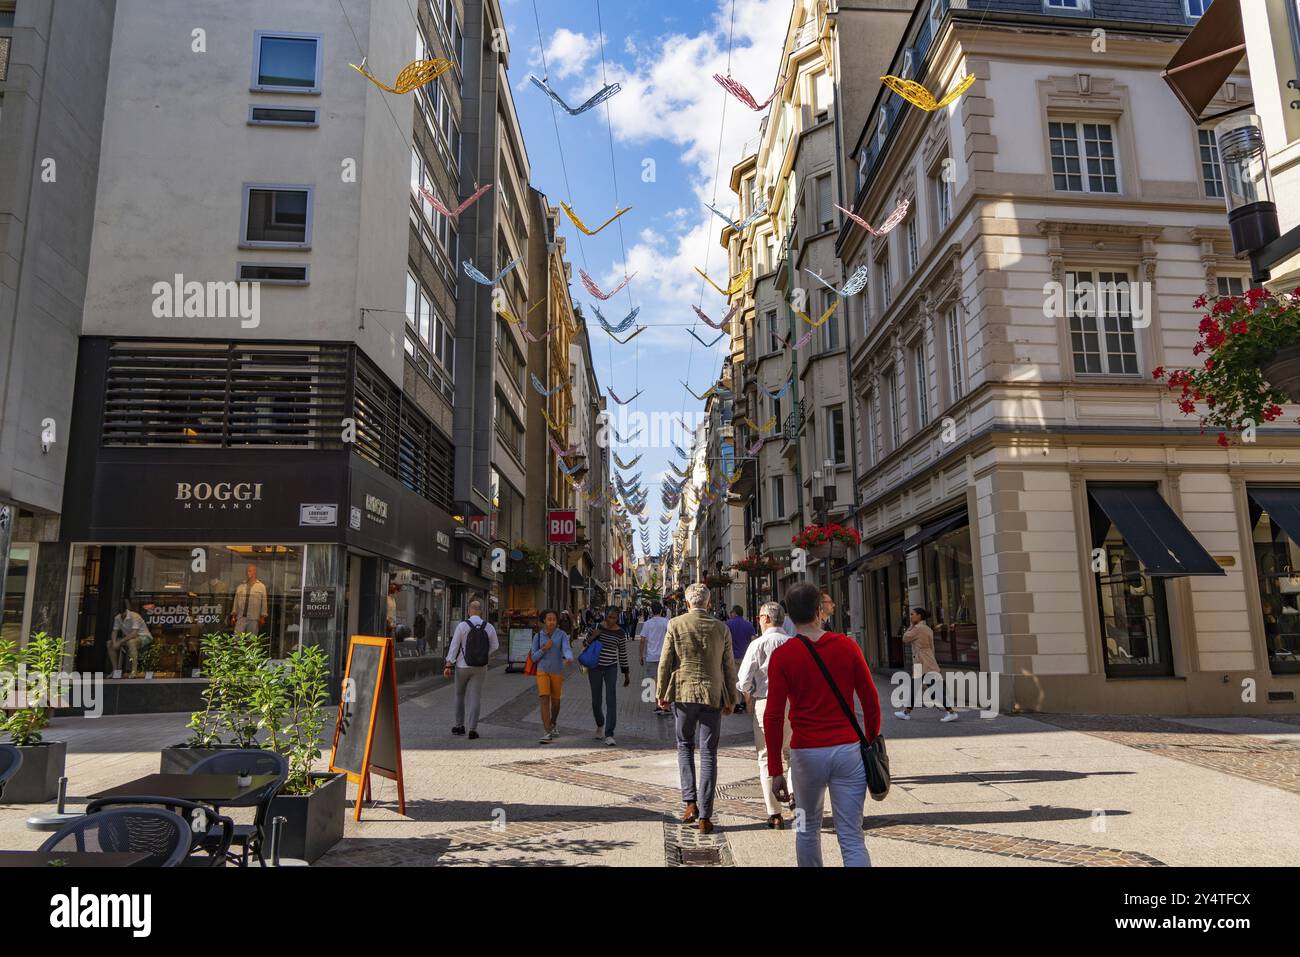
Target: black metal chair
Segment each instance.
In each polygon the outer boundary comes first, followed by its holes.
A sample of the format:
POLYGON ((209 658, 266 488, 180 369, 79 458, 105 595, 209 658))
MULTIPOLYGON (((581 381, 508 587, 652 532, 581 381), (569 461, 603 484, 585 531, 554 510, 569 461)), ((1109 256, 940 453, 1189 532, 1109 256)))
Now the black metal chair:
POLYGON ((191 833, 189 824, 177 813, 159 808, 134 807, 108 810, 84 817, 66 826, 43 843, 39 851, 50 853, 93 852, 133 852, 148 854, 143 866, 178 867, 191 850, 191 833))
POLYGON ((0 799, 2 799, 5 785, 10 779, 16 775, 23 763, 22 752, 14 745, 0 745, 0 799))
POLYGON ((213 806, 219 813, 222 807, 256 807, 253 825, 236 824, 232 843, 242 851, 237 859, 241 866, 247 866, 250 853, 256 857, 261 867, 266 865, 262 850, 267 840, 270 803, 288 778, 288 762, 284 757, 273 752, 259 749, 241 749, 220 752, 198 762, 189 769, 189 774, 235 774, 246 772, 254 775, 271 774, 275 779, 238 800, 213 806))
POLYGON ((235 822, 229 817, 219 814, 209 805, 176 798, 143 795, 139 796, 118 796, 94 800, 87 804, 85 813, 89 815, 102 812, 106 809, 124 807, 162 807, 180 815, 189 825, 191 836, 190 850, 181 867, 216 867, 225 865, 227 855, 235 834, 235 822))

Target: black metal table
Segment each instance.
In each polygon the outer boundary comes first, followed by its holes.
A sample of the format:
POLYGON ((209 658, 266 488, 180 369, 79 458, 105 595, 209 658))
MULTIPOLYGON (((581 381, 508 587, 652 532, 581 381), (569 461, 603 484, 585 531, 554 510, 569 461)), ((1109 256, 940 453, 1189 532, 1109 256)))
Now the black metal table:
POLYGON ((234 804, 276 779, 274 774, 253 774, 249 785, 241 787, 236 774, 208 774, 154 773, 91 795, 87 798, 87 802, 105 798, 141 797, 145 796, 177 799, 219 806, 234 804))

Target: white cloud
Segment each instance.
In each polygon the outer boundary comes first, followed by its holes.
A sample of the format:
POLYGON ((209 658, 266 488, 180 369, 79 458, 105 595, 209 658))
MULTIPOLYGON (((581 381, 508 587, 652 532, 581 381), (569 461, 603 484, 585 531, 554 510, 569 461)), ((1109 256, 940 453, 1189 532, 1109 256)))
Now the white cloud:
POLYGON ((545 62, 550 75, 557 78, 563 78, 583 73, 594 58, 598 57, 600 40, 598 36, 589 37, 584 34, 561 27, 553 34, 545 51, 545 62))

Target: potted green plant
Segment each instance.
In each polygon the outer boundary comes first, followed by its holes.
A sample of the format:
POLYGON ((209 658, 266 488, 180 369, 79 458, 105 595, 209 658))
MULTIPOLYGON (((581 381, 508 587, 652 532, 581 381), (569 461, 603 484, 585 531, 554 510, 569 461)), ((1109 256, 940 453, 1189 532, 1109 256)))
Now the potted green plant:
POLYGON ((329 667, 325 652, 317 646, 298 649, 279 669, 272 665, 257 696, 261 714, 261 725, 266 734, 265 747, 286 757, 290 770, 285 785, 272 801, 269 816, 286 818, 281 834, 281 854, 291 858, 315 861, 343 838, 346 805, 346 774, 315 771, 317 762, 321 759, 328 697, 329 667))
POLYGON ((0 675, 4 676, 0 701, 6 710, 0 715, 0 729, 23 754, 23 765, 6 786, 4 799, 6 803, 43 803, 57 798, 59 779, 65 775, 67 743, 42 740, 42 732, 49 724, 51 709, 57 706, 58 682, 67 654, 63 638, 37 631, 20 650, 12 641, 0 640, 0 675))
POLYGON ((156 641, 150 641, 146 647, 138 653, 138 664, 146 680, 153 680, 160 654, 160 650, 156 641))
POLYGON ((1179 393, 1175 401, 1184 415, 1197 415, 1202 430, 1217 429, 1219 445, 1229 446, 1229 434, 1252 430, 1283 415, 1282 402, 1300 401, 1300 287, 1289 294, 1276 294, 1254 287, 1241 296, 1199 297, 1193 305, 1199 309, 1209 306, 1198 327, 1200 335, 1192 350, 1200 365, 1185 369, 1154 368, 1153 377, 1179 393))
POLYGON ((201 693, 204 708, 191 714, 188 726, 192 735, 187 741, 161 750, 159 770, 163 773, 183 773, 199 761, 220 750, 255 747, 259 717, 252 697, 261 679, 258 673, 262 664, 269 660, 265 638, 250 633, 211 633, 202 638, 203 662, 201 674, 208 682, 201 693))

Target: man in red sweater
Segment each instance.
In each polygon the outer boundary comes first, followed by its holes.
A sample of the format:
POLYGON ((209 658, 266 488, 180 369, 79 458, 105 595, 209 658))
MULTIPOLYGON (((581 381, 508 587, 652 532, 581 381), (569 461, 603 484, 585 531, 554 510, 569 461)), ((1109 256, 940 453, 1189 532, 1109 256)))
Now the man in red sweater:
POLYGON ((870 867, 870 858, 864 843, 862 821, 867 785, 859 737, 813 656, 820 656, 845 701, 852 707, 855 693, 862 707, 862 729, 870 740, 880 733, 881 713, 877 692, 859 646, 846 635, 822 630, 821 591, 811 583, 800 583, 787 590, 784 604, 795 625, 796 636, 779 647, 769 659, 767 707, 764 716, 764 731, 773 791, 780 802, 789 800, 781 759, 786 708, 791 729, 790 760, 792 776, 796 784, 795 803, 803 818, 796 823, 796 857, 800 867, 822 867, 820 836, 824 794, 829 788, 833 818, 844 867, 870 867))

